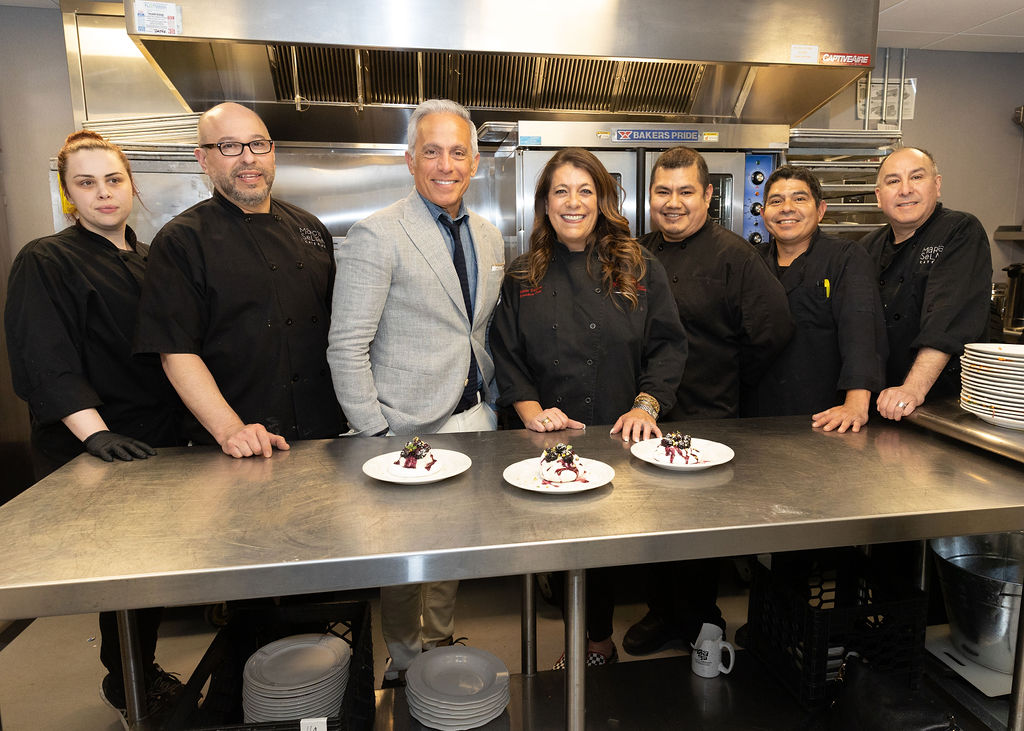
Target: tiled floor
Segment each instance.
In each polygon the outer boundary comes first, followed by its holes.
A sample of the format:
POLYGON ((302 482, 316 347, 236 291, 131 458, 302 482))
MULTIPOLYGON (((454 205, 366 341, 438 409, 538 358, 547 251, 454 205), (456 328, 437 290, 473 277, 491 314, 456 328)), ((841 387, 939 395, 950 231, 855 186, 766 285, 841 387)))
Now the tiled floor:
MULTIPOLYGON (((0 654, 0 719, 3 731, 119 731, 121 725, 114 713, 99 700, 99 684, 105 672, 100 664, 96 614, 38 619, 0 654)), ((517 576, 463 582, 459 592, 456 632, 469 638, 468 643, 499 655, 513 673, 520 671, 520 580, 517 576)), ((157 651, 157 661, 166 669, 187 677, 211 640, 215 630, 205 621, 202 608, 190 607, 167 610, 157 651)), ((558 609, 538 601, 538 661, 541 669, 549 668, 563 651, 563 625, 558 609)), ((723 561, 720 605, 729 625, 729 636, 745 622, 747 606, 746 593, 731 562, 723 561)), ((640 587, 623 585, 620 590, 615 617, 614 641, 619 644, 621 661, 637 660, 621 651, 621 639, 628 627, 647 612, 640 587)), ((374 655, 377 684, 382 678, 387 653, 381 634, 376 592, 354 592, 353 597, 373 601, 374 655)), ((683 652, 679 649, 662 652, 655 657, 683 652)))

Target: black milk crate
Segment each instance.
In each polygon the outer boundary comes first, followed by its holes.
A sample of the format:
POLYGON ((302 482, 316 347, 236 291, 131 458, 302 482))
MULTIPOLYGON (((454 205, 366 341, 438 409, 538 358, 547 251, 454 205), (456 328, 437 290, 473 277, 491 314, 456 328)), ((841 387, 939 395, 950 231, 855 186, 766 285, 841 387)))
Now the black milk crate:
POLYGON ((288 597, 280 599, 229 603, 227 624, 220 630, 187 683, 182 698, 161 729, 201 729, 205 731, 299 731, 299 721, 283 722, 243 723, 241 696, 244 665, 248 658, 262 646, 287 636, 296 634, 329 632, 344 639, 352 648, 348 680, 339 715, 328 719, 328 731, 368 731, 373 728, 375 711, 374 677, 370 604, 365 601, 323 601, 321 596, 300 598, 288 597), (211 683, 202 704, 197 710, 196 703, 207 680, 211 683))
POLYGON ((871 664, 874 670, 908 687, 915 687, 921 674, 927 615, 927 596, 909 581, 880 570, 863 553, 853 548, 774 554, 771 569, 756 561, 748 608, 747 650, 767 665, 806 709, 821 707, 835 696, 837 673, 845 655, 854 651, 871 664))

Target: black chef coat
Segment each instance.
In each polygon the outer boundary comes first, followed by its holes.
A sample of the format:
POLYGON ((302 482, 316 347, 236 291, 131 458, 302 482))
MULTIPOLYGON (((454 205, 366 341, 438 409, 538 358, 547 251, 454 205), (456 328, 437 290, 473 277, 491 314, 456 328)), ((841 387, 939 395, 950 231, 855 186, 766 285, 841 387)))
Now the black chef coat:
POLYGON ((811 415, 843 403, 847 389, 866 389, 875 393, 883 388, 887 346, 885 325, 871 259, 857 243, 848 239, 825 235, 819 230, 814 234, 807 250, 782 270, 777 263, 777 246, 774 241, 760 245, 758 251, 785 288, 796 329, 793 337, 782 353, 769 367, 749 397, 744 396, 744 414, 754 416, 811 415))
MULTIPOLYGON (((533 287, 523 280, 506 275, 490 334, 501 407, 520 401, 538 401, 544 408, 559 407, 568 417, 589 425, 614 423, 621 415, 629 411, 638 392, 645 392, 657 399, 664 413, 673 405, 676 388, 686 360, 687 345, 662 266, 647 255, 647 273, 638 284, 638 304, 635 310, 618 294, 607 295, 600 279, 600 266, 592 255, 593 247, 584 252, 570 252, 563 244, 556 243, 552 260, 539 286, 533 287), (592 274, 587 272, 587 257, 591 260, 592 274)), ((527 258, 524 254, 513 263, 509 271, 525 271, 527 258)))
POLYGON ((910 238, 895 246, 890 225, 869 235, 862 240, 875 264, 884 311, 889 345, 886 386, 897 386, 903 383, 920 349, 927 347, 952 355, 949 362, 930 392, 933 396, 954 394, 960 390, 960 357, 967 342, 986 341, 992 274, 991 253, 988 238, 980 222, 972 214, 946 209, 939 203, 931 216, 910 238))
POLYGON ((180 442, 177 432, 182 406, 155 357, 132 358, 132 339, 148 249, 128 227, 125 237, 134 251, 122 251, 106 238, 76 224, 56 234, 32 241, 19 252, 11 268, 4 322, 15 392, 28 403, 32 424, 32 443, 48 463, 43 472, 57 467, 84 451, 83 445, 60 420, 83 409, 96 408, 109 430, 136 438, 155 446, 170 446, 180 442))
POLYGON ((676 406, 667 418, 674 420, 690 418, 721 418, 739 416, 740 383, 755 383, 793 335, 793 325, 784 289, 752 246, 743 239, 709 219, 702 228, 683 242, 666 242, 659 231, 649 234, 640 240, 665 267, 681 320, 688 335, 689 355, 678 392, 676 406))
MULTIPOLYGON (((180 214, 163 227, 153 240, 147 281, 142 294, 135 344, 136 353, 192 353, 200 356, 212 374, 223 396, 244 423, 259 423, 288 439, 329 438, 344 432, 342 412, 336 400, 326 359, 327 338, 335 266, 331 235, 316 217, 298 207, 273 199, 268 214, 247 214, 218 193, 180 214)), ((188 436, 198 443, 216 443, 192 416, 186 426, 188 436)))

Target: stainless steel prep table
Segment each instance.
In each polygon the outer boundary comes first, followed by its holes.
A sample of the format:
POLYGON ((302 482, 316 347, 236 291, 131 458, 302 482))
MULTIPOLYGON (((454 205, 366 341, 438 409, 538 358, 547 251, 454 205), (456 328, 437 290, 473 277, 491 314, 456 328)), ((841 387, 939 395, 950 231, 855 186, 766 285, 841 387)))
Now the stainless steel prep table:
POLYGON ((0 618, 19 618, 356 588, 439 579, 466 578, 889 541, 1015 529, 1024 526, 1024 471, 1019 465, 908 426, 875 421, 857 435, 811 430, 808 417, 685 422, 682 431, 731 445, 737 454, 730 464, 695 473, 669 472, 640 461, 602 428, 546 436, 523 431, 429 436, 433 447, 461 450, 474 460, 469 472, 438 483, 415 486, 381 483, 362 474, 361 465, 372 456, 400 448, 402 438, 354 438, 298 443, 270 458, 234 460, 213 449, 164 449, 158 457, 139 462, 107 464, 83 455, 0 508, 0 531, 6 547, 0 558, 0 618), (617 471, 613 484, 575 495, 542 495, 508 486, 500 475, 507 464, 532 456, 559 439, 572 441, 581 455, 609 463, 617 471))

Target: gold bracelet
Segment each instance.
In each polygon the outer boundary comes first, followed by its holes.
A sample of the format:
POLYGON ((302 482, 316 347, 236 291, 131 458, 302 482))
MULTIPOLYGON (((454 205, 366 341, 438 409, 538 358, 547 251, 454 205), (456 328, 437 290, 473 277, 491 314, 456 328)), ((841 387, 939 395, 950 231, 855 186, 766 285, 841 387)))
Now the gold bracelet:
POLYGON ((656 421, 660 413, 660 405, 655 398, 645 393, 639 393, 634 401, 633 408, 648 412, 656 421))

